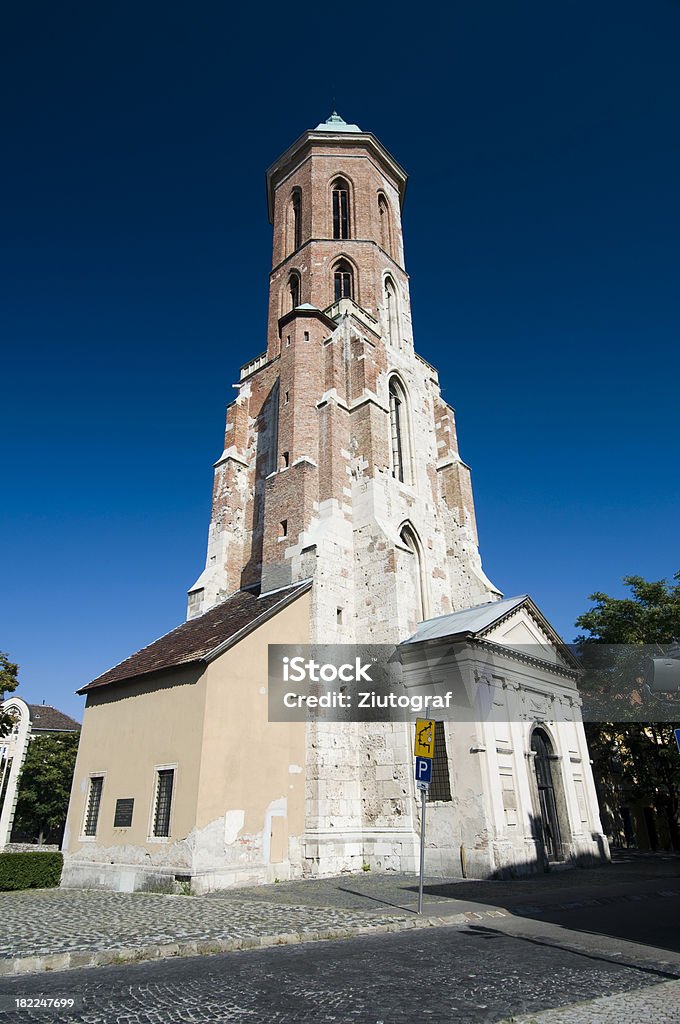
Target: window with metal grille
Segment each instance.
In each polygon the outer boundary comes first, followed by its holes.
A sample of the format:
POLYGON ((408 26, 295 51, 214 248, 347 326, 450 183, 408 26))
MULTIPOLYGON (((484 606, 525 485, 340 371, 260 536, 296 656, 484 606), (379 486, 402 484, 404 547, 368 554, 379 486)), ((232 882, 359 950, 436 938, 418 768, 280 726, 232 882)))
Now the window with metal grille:
POLYGON ((96 832, 103 788, 103 776, 94 776, 90 778, 90 785, 83 833, 87 836, 95 836, 96 832))
POLYGON ((333 184, 332 197, 333 239, 346 239, 350 237, 349 232, 349 188, 347 183, 343 179, 339 179, 333 184))
POLYGON ((348 298, 353 299, 353 275, 351 266, 347 262, 343 260, 336 265, 334 271, 334 300, 338 301, 343 298, 348 298))
POLYGON ((435 736, 431 783, 428 791, 427 798, 429 802, 452 801, 444 722, 435 721, 435 736))
POLYGON ((156 794, 153 827, 153 836, 158 837, 169 837, 171 804, 172 799, 174 776, 174 769, 162 769, 157 772, 156 794))

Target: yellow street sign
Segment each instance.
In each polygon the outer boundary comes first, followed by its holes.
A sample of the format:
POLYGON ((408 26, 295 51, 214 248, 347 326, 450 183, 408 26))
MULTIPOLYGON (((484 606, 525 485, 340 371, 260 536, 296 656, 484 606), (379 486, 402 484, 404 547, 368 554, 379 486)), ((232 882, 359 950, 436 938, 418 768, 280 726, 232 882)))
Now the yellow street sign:
POLYGON ((435 724, 434 720, 426 720, 418 719, 416 722, 416 727, 414 747, 414 755, 422 757, 432 758, 434 754, 435 724))

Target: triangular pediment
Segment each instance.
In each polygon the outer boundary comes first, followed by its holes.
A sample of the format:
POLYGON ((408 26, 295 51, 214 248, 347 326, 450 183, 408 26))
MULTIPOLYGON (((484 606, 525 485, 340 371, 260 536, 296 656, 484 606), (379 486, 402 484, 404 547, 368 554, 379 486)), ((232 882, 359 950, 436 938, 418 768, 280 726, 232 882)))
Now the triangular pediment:
POLYGON ((517 651, 526 656, 556 665, 564 669, 573 670, 577 665, 562 640, 528 595, 521 595, 468 608, 421 623, 416 633, 403 644, 408 645, 441 640, 475 640, 496 644, 500 647, 517 651))
POLYGON ((561 666, 565 668, 573 668, 574 664, 561 639, 529 597, 522 604, 500 620, 478 634, 479 638, 561 666))

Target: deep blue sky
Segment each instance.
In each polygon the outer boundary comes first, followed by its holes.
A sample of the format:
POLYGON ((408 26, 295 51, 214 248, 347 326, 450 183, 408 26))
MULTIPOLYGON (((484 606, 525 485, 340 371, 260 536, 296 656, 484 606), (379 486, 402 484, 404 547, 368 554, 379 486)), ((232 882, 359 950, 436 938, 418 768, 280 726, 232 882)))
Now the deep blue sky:
POLYGON ((328 116, 334 98, 341 115, 376 134, 410 173, 404 219, 417 351, 439 367, 445 397, 456 407, 462 456, 472 465, 484 566, 506 595, 528 591, 567 640, 593 589, 621 594, 620 576, 669 577, 680 565, 678 548, 679 132, 680 2, 576 1, 568 5, 481 0, 405 8, 280 5, 272 12, 253 4, 236 15, 229 3, 42 3, 14 0, 3 7, 0 64, 2 95, 2 221, 0 233, 2 492, 0 648, 21 664, 21 695, 82 715, 75 688, 184 619, 186 591, 203 567, 214 459, 221 453, 224 412, 241 364, 264 349, 271 234, 265 207, 264 170, 300 133, 328 116))

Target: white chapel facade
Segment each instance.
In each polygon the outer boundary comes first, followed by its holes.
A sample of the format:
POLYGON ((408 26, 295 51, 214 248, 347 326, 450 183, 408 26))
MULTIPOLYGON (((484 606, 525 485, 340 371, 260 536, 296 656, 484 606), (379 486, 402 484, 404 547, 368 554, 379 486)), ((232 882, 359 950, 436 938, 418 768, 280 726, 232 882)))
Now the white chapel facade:
POLYGON ((439 789, 434 795, 428 870, 475 876, 536 869, 548 862, 606 855, 579 708, 576 674, 556 635, 528 596, 504 600, 481 568, 469 470, 459 455, 453 410, 442 399, 436 370, 414 351, 401 218, 407 174, 375 137, 336 116, 303 134, 267 171, 269 213, 274 231, 266 350, 242 367, 236 400, 228 407, 224 449, 216 464, 206 566, 189 593, 187 622, 84 687, 87 703, 67 830, 63 883, 123 888, 167 887, 189 877, 195 892, 240 883, 361 869, 413 870, 417 862, 418 811, 412 774, 410 725, 267 722, 267 645, 271 643, 403 643, 408 685, 421 686, 419 658, 454 642, 503 646, 504 666, 473 685, 488 688, 495 723, 441 724, 439 789), (245 780, 238 770, 239 725, 246 709, 262 754, 260 776, 245 780), (506 652, 515 644, 544 644, 552 656, 539 668, 506 652))

